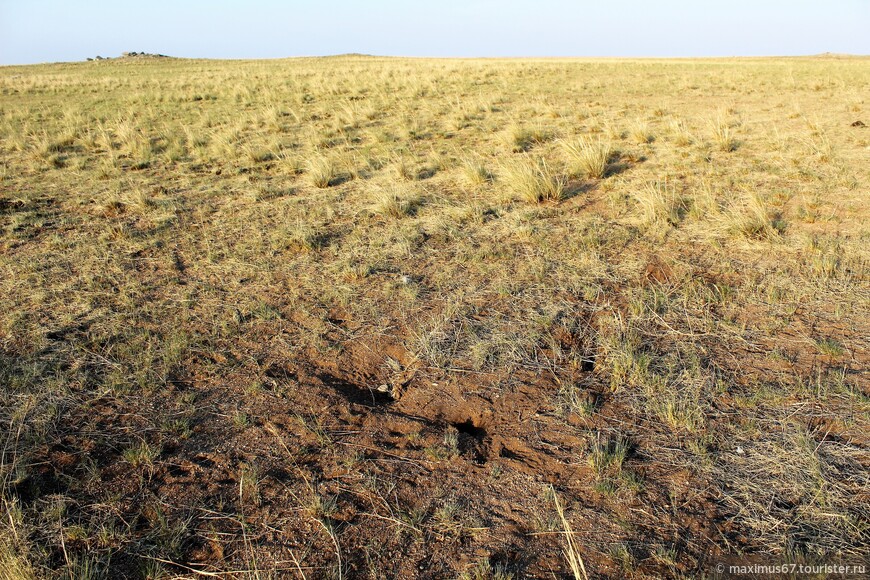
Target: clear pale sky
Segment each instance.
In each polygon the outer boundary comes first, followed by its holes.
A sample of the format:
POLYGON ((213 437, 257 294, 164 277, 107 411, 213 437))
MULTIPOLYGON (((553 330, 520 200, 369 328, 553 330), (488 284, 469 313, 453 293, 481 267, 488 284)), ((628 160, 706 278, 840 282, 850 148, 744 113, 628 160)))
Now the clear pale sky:
POLYGON ((125 51, 141 51, 185 57, 236 58, 269 58, 354 52, 382 55, 419 56, 702 56, 803 55, 825 52, 870 54, 870 0, 620 0, 611 3, 600 0, 443 0, 439 1, 257 0, 232 2, 228 0, 114 0, 0 0, 0 65, 79 60, 98 55, 116 56, 125 51))

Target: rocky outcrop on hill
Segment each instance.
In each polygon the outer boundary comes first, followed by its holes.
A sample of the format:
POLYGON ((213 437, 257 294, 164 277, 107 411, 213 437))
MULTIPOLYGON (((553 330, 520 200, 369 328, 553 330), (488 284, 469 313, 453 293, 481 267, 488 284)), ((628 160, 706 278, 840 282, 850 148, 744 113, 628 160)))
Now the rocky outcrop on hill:
POLYGON ((97 56, 93 58, 87 58, 87 61, 96 61, 125 59, 160 58, 172 58, 165 55, 131 51, 133 52, 124 52, 118 57, 107 57, 97 56))

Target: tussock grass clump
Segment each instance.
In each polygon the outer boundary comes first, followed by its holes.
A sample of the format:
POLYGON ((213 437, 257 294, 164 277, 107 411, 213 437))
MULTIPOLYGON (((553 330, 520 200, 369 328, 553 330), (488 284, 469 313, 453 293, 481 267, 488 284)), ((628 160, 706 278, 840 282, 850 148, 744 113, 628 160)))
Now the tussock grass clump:
POLYGON ((728 121, 720 116, 713 121, 711 126, 713 139, 718 149, 724 152, 730 152, 737 149, 738 143, 734 137, 732 129, 728 121))
POLYGON ((135 445, 124 450, 123 455, 124 459, 135 467, 144 466, 151 466, 160 453, 160 449, 143 441, 135 445))
POLYGON ((591 417, 597 408, 597 398, 592 394, 571 383, 567 383, 562 385, 558 393, 558 398, 561 409, 565 412, 573 412, 583 417, 591 417))
POLYGON ((803 246, 802 255, 806 270, 811 276, 823 281, 853 277, 860 278, 870 265, 855 259, 856 254, 839 240, 815 236, 808 238, 803 246))
POLYGON ((282 151, 277 154, 278 167, 287 174, 292 175, 299 175, 305 173, 305 167, 301 160, 296 156, 285 151, 282 151))
POLYGON ((135 186, 120 193, 120 198, 121 202, 128 206, 135 208, 140 211, 145 211, 157 205, 157 202, 141 187, 135 186))
POLYGON ((233 160, 238 156, 241 134, 239 130, 233 127, 226 127, 211 134, 207 141, 210 154, 219 159, 233 160))
POLYGON ((466 183, 471 186, 481 186, 492 181, 493 175, 483 162, 482 158, 469 156, 462 159, 462 164, 461 168, 463 177, 466 183))
POLYGON ((687 123, 684 120, 676 119, 671 122, 671 131, 674 143, 679 146, 687 146, 693 144, 694 138, 689 130, 687 123))
POLYGON ((816 341, 816 346, 819 352, 825 355, 833 357, 840 357, 845 353, 845 349, 842 344, 835 339, 826 337, 816 341))
POLYGON ((533 158, 527 156, 504 164, 503 181, 509 193, 529 203, 539 203, 547 201, 560 201, 564 196, 566 184, 564 177, 554 172, 543 158, 533 158))
POLYGON ((685 207, 683 200, 670 185, 664 182, 655 181, 640 189, 632 195, 637 202, 640 209, 642 223, 647 227, 666 226, 677 226, 682 218, 685 207))
POLYGON ((585 137, 572 141, 564 141, 562 144, 570 159, 570 171, 572 175, 598 179, 605 177, 610 159, 613 153, 612 145, 608 142, 602 140, 594 141, 585 137))
POLYGON ((729 201, 728 196, 719 197, 710 182, 703 182, 691 198, 691 207, 688 213, 695 219, 708 224, 713 233, 736 236, 757 240, 770 240, 779 236, 785 229, 786 223, 777 213, 773 212, 759 192, 751 191, 736 194, 729 201))
POLYGON ((509 132, 509 143, 513 152, 518 153, 527 151, 535 145, 548 141, 552 138, 552 133, 540 128, 533 128, 518 126, 513 126, 509 132))
POLYGON ((689 215, 693 218, 699 220, 709 220, 718 216, 721 210, 719 201, 716 190, 710 181, 703 181, 692 193, 690 198, 691 202, 689 210, 689 215))
POLYGON ((307 165, 307 172, 308 178, 312 185, 322 189, 334 184, 338 177, 339 173, 337 165, 333 159, 323 156, 316 156, 309 159, 307 165))
POLYGON ((285 247, 293 247, 302 250, 309 251, 317 249, 324 245, 326 238, 322 229, 315 224, 299 220, 282 230, 280 244, 285 247))
POLYGON ((400 218, 415 213, 421 202, 421 197, 415 192, 406 190, 406 189, 394 184, 395 185, 386 186, 379 188, 374 195, 372 210, 376 213, 394 218, 400 218))
POLYGON ((613 141, 623 140, 628 136, 628 132, 614 122, 610 119, 606 119, 601 122, 601 131, 613 141))
POLYGON ((499 563, 493 564, 487 556, 479 561, 471 568, 465 571, 459 576, 459 580, 514 580, 514 573, 510 571, 505 563, 499 563))
POLYGON ((614 316, 602 325, 600 337, 600 347, 603 364, 610 376, 610 388, 614 393, 625 387, 634 387, 643 385, 650 376, 651 359, 648 353, 643 350, 640 334, 632 324, 623 320, 621 316, 614 316))
POLYGON ((103 214, 116 216, 128 212, 134 212, 140 214, 146 213, 151 209, 157 206, 157 201, 148 194, 142 187, 124 184, 120 187, 118 191, 109 193, 99 206, 103 214))
POLYGON ((275 154, 267 148, 248 144, 243 147, 245 157, 252 163, 263 163, 275 159, 275 154))
MULTIPOLYGON (((726 212, 720 218, 724 229, 729 233, 740 235, 748 239, 767 240, 777 237, 779 233, 778 229, 770 218, 770 210, 761 195, 756 192, 748 192, 743 197, 742 201, 735 204, 726 212)), ((777 224, 781 228, 781 224, 777 224)))
POLYGON ((602 439, 600 432, 593 445, 589 455, 589 464, 599 477, 610 470, 617 472, 621 471, 624 462, 630 449, 630 444, 628 440, 622 437, 602 439))
POLYGON ((406 156, 400 156, 395 160, 394 167, 395 174, 401 179, 408 181, 413 181, 418 179, 419 173, 414 163, 406 156))
POLYGON ((32 136, 34 143, 34 147, 40 157, 48 158, 57 153, 64 153, 74 146, 76 139, 75 135, 67 135, 55 136, 43 131, 41 134, 37 134, 32 136))
POLYGON ((705 417, 702 409, 697 403, 672 393, 668 396, 664 397, 660 400, 654 402, 652 406, 654 411, 663 422, 674 429, 694 432, 701 428, 705 423, 705 417))
POLYGON ((630 135, 633 141, 639 144, 648 144, 653 142, 655 138, 649 128, 648 124, 639 120, 631 130, 630 135))
POLYGON ((834 157, 834 148, 828 136, 820 130, 816 129, 811 134, 809 138, 805 140, 806 145, 809 152, 822 163, 828 163, 832 161, 834 157))

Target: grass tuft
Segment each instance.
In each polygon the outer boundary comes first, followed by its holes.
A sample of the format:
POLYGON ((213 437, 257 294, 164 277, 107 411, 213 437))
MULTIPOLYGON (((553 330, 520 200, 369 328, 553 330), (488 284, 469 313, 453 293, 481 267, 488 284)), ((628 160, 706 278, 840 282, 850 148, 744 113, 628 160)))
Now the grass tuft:
POLYGON ((685 211, 685 204, 681 197, 677 194, 673 187, 665 182, 655 181, 636 191, 633 195, 638 204, 642 223, 649 228, 675 226, 679 224, 685 211))
POLYGON ((730 209, 722 215, 721 219, 725 230, 730 233, 739 235, 748 239, 769 240, 777 237, 780 232, 776 225, 782 227, 779 222, 775 223, 770 216, 770 211, 767 204, 758 192, 748 192, 743 197, 742 201, 732 205, 730 209))
POLYGON ((609 471, 613 471, 619 473, 627 456, 630 446, 628 440, 622 437, 601 439, 601 433, 598 433, 589 455, 589 463, 597 475, 601 476, 609 471))
POLYGON ((123 455, 124 459, 130 463, 134 467, 138 467, 142 466, 151 467, 154 461, 160 454, 160 449, 147 443, 145 440, 124 450, 123 455))
POLYGON ((462 159, 462 174, 465 181, 469 186, 476 187, 482 186, 492 181, 493 177, 492 173, 486 166, 481 158, 476 156, 467 156, 462 159))
POLYGON ((533 158, 525 155, 524 157, 510 161, 504 165, 502 179, 507 189, 509 194, 529 203, 539 203, 547 201, 558 201, 562 199, 565 193, 566 181, 562 176, 554 172, 543 158, 533 158))
POLYGON ((307 166, 307 173, 310 183, 318 188, 326 188, 335 183, 338 177, 339 173, 337 165, 334 159, 320 155, 309 159, 307 166))
POLYGON ((719 115, 712 123, 711 129, 713 138, 716 145, 719 150, 725 152, 730 152, 737 149, 738 143, 734 137, 732 128, 728 121, 719 115))
POLYGON ((673 136, 673 140, 676 145, 684 147, 690 145, 694 142, 694 138, 690 131, 686 122, 681 119, 676 119, 671 122, 671 132, 673 136))
POLYGON ((612 146, 609 142, 601 140, 595 141, 585 137, 581 137, 573 141, 564 141, 562 145, 570 159, 570 171, 572 175, 597 179, 605 177, 613 151, 612 146))
POLYGON ((552 133, 543 129, 518 126, 513 126, 509 132, 509 141, 511 149, 514 153, 526 152, 534 146, 552 139, 552 133))
POLYGON ((816 341, 816 346, 820 353, 833 357, 839 357, 845 354, 845 349, 841 343, 835 339, 826 337, 816 341))
POLYGON ((399 218, 413 214, 417 209, 421 202, 421 198, 416 193, 396 184, 381 187, 374 195, 372 210, 376 213, 394 218, 399 218))
POLYGON ((648 124, 641 121, 637 121, 631 130, 630 133, 631 138, 635 143, 643 145, 651 143, 655 140, 655 138, 650 129, 648 124))

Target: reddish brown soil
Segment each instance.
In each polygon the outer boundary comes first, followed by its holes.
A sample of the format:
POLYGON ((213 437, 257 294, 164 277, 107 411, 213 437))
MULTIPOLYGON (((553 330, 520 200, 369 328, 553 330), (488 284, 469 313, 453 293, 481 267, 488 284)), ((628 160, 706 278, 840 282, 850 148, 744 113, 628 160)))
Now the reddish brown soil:
MULTIPOLYGON (((717 503, 715 487, 675 456, 670 462, 654 444, 655 427, 633 416, 598 382, 593 369, 576 371, 598 411, 591 420, 561 413, 555 403, 560 377, 523 371, 504 376, 473 372, 442 372, 416 366, 413 358, 387 337, 347 342, 334 359, 288 360, 267 345, 265 327, 253 355, 265 371, 262 391, 245 393, 246 376, 241 352, 226 352, 225 368, 238 368, 220 384, 200 384, 194 374, 176 382, 176 391, 146 398, 100 397, 64 416, 59 431, 69 433, 43 452, 37 474, 28 481, 45 495, 53 488, 69 492, 70 480, 81 480, 77 505, 68 506, 84 523, 108 509, 140 539, 159 537, 163 526, 184 524, 174 561, 200 570, 281 569, 292 575, 297 563, 309 577, 320 577, 337 564, 335 546, 317 517, 336 530, 345 576, 358 577, 375 570, 389 577, 452 577, 485 558, 525 577, 564 577, 563 542, 548 487, 553 485, 568 508, 587 567, 600 577, 621 575, 609 554, 613 545, 626 544, 645 574, 700 574, 729 541, 737 541, 717 503), (586 458, 592 432, 617 432, 631 439, 633 447, 623 468, 637 473, 645 483, 638 493, 603 494, 594 490, 595 477, 586 458), (135 468, 121 457, 121 450, 141 438, 163 449, 153 466, 135 468), (189 417, 194 431, 186 440, 169 437, 157 426, 173 417, 189 417), (653 545, 673 546, 682 565, 665 569, 646 551, 653 545), (239 492, 241 474, 252 465, 259 475, 258 489, 239 492), (311 508, 313 494, 336 501, 333 510, 324 515, 311 508), (448 501, 458 507, 454 522, 437 520, 436 511, 448 501), (456 429, 458 455, 444 449, 445 431, 456 429), (390 374, 383 366, 385 354, 400 362, 404 371, 390 374), (247 426, 232 420, 240 410, 250 418, 247 426), (378 391, 381 384, 393 384, 394 396, 378 391), (196 400, 192 407, 178 402, 187 393, 196 400), (81 461, 86 455, 97 464, 90 467, 81 461), (82 478, 89 471, 100 474, 96 479, 82 478)), ((134 545, 122 547, 112 564, 117 574, 135 576, 143 565, 134 545)))

